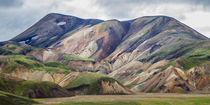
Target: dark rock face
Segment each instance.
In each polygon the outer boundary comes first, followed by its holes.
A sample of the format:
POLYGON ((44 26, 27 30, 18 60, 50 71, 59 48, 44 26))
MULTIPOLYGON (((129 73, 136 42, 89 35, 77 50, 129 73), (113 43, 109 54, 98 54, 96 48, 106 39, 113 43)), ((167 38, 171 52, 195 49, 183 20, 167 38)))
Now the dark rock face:
POLYGON ((88 94, 89 86, 90 85, 81 85, 81 86, 74 88, 68 89, 69 93, 73 95, 87 95, 88 94))
POLYGON ((67 90, 63 89, 59 88, 61 89, 57 88, 52 88, 47 91, 51 92, 48 94, 45 93, 43 89, 30 89, 24 92, 23 96, 25 96, 31 98, 46 98, 61 97, 65 97, 74 96, 70 94, 72 93, 69 93, 67 90))
POLYGON ((71 31, 84 27, 88 25, 93 25, 102 22, 102 20, 98 20, 90 19, 87 20, 78 18, 76 17, 64 15, 54 13, 50 13, 52 14, 49 14, 43 18, 38 22, 31 27, 30 28, 11 40, 12 41, 21 42, 25 42, 25 43, 33 46, 42 47, 47 47, 51 45, 64 37, 63 35, 68 32, 71 31))

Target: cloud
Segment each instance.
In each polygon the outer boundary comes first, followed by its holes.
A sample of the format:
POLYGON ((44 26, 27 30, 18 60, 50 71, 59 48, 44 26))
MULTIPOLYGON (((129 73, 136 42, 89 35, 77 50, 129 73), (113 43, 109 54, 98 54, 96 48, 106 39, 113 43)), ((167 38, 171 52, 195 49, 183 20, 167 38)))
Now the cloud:
POLYGON ((200 4, 204 6, 208 6, 210 5, 210 1, 208 0, 98 0, 97 3, 99 3, 99 4, 108 6, 109 5, 116 4, 116 3, 120 5, 116 5, 114 6, 119 6, 123 4, 127 5, 128 4, 160 4, 165 3, 163 4, 167 3, 180 4, 186 3, 187 4, 196 4, 196 5, 200 4))
MULTIPOLYGON (((1 15, 0 24, 0 41, 7 40, 21 33, 47 14, 52 12, 70 15, 72 15, 83 18, 95 18, 107 20, 110 19, 128 20, 143 16, 160 15, 165 15, 173 17, 177 19, 204 34, 210 31, 206 30, 202 30, 202 27, 210 27, 210 24, 207 24, 208 19, 210 16, 210 0, 0 0, 0 17, 1 15)), ((209 35, 210 38, 210 34, 209 35)))
POLYGON ((23 5, 23 1, 21 0, 0 0, 0 8, 4 8, 15 7, 23 5))
MULTIPOLYGON (((178 12, 185 12, 187 8, 189 12, 190 11, 194 11, 201 8, 203 10, 209 10, 210 8, 210 0, 97 0, 97 2, 96 3, 106 10, 108 15, 114 17, 112 16, 124 19, 128 18, 133 17, 133 13, 134 14, 137 12, 142 11, 145 15, 145 9, 149 8, 151 10, 146 11, 148 13, 152 13, 150 12, 157 14, 157 13, 162 14, 164 14, 164 10, 166 12, 169 11, 168 13, 171 12, 173 12, 172 9, 175 10, 179 10, 181 9, 179 7, 184 5, 188 6, 185 8, 181 8, 182 9, 184 9, 178 12), (170 7, 166 5, 170 5, 171 7, 170 7), (165 9, 163 10, 161 10, 163 8, 165 9), (168 7, 169 8, 164 8, 166 7, 168 7), (135 9, 136 11, 134 11, 135 9), (171 5, 172 3, 172 6, 171 5)), ((176 16, 178 17, 183 18, 184 17, 182 14, 182 17, 180 16, 176 16)), ((142 14, 137 14, 140 15, 142 14)))

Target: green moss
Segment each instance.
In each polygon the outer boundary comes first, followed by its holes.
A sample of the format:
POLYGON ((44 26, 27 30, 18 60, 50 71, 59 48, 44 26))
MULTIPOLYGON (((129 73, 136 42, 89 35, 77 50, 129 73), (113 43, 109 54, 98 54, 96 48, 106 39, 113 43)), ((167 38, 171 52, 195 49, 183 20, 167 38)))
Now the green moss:
POLYGON ((85 73, 87 74, 83 74, 81 75, 77 78, 71 82, 70 81, 70 85, 69 83, 65 88, 70 89, 68 88, 73 88, 78 87, 82 85, 89 85, 94 82, 96 81, 102 77, 108 77, 106 75, 94 73, 85 73))
POLYGON ((24 97, 19 96, 9 93, 1 91, 0 92, 0 105, 28 105, 35 104, 39 103, 35 101, 24 97))
POLYGON ((208 48, 202 47, 202 46, 198 44, 196 47, 197 48, 190 49, 192 50, 186 53, 180 58, 176 60, 176 64, 177 63, 185 70, 187 70, 198 65, 208 62, 210 59, 210 49, 208 48))
POLYGON ((65 71, 69 73, 70 72, 70 68, 66 65, 56 62, 49 62, 45 63, 45 66, 49 67, 58 68, 64 69, 65 71))
POLYGON ((92 73, 85 73, 87 74, 83 74, 68 84, 65 88, 68 89, 76 88, 78 87, 87 85, 89 87, 88 89, 88 93, 86 94, 101 94, 101 82, 104 81, 109 81, 107 82, 112 83, 116 81, 117 82, 120 84, 119 82, 114 79, 102 74, 92 73))
POLYGON ((9 45, 8 46, 9 49, 14 49, 19 48, 19 46, 11 44, 9 45))
POLYGON ((101 87, 101 82, 104 81, 109 82, 109 84, 115 82, 115 81, 119 83, 120 84, 119 82, 112 78, 108 77, 100 77, 100 78, 95 81, 94 81, 90 84, 88 85, 90 86, 88 92, 88 94, 102 94, 101 91, 102 90, 101 87))
POLYGON ((191 44, 187 43, 180 42, 180 43, 173 45, 167 47, 162 49, 155 53, 149 56, 144 58, 140 58, 139 61, 144 62, 152 61, 150 62, 154 63, 161 60, 165 59, 169 59, 176 58, 180 56, 182 56, 182 54, 183 54, 189 49, 184 47, 186 47, 190 45, 191 44))
POLYGON ((17 94, 22 95, 24 95, 24 92, 30 89, 34 90, 39 89, 43 91, 44 92, 44 96, 46 97, 50 97, 50 95, 51 91, 49 91, 53 88, 62 88, 60 87, 54 83, 50 82, 43 82, 29 81, 22 81, 22 82, 18 84, 20 85, 16 87, 17 91, 16 89, 17 94))
POLYGON ((88 58, 84 58, 71 54, 64 54, 62 55, 64 59, 70 61, 74 60, 79 61, 85 61, 96 62, 96 60, 88 58))
POLYGON ((55 88, 59 89, 60 88, 61 90, 61 87, 54 83, 50 82, 45 82, 31 81, 19 80, 11 79, 7 77, 6 78, 1 76, 0 77, 0 90, 16 94, 17 95, 29 97, 30 96, 26 96, 29 94, 25 94, 26 91, 31 90, 36 90, 38 89, 43 92, 43 97, 50 97, 51 89, 55 88))
POLYGON ((4 45, 4 46, 0 48, 0 54, 3 55, 15 55, 22 54, 26 54, 26 53, 36 49, 37 49, 39 48, 30 47, 32 46, 22 45, 18 43, 11 42, 4 45))
POLYGON ((0 60, 1 64, 5 64, 4 65, 2 69, 4 73, 9 73, 18 68, 24 68, 21 66, 23 66, 28 69, 31 70, 36 70, 52 73, 63 73, 67 74, 70 73, 70 69, 67 66, 60 63, 51 62, 49 63, 45 63, 45 64, 41 62, 34 60, 34 58, 29 56, 18 55, 15 55, 11 56, 2 56, 0 60), (60 71, 60 70, 65 70, 61 72, 60 71))
POLYGON ((172 61, 168 61, 170 62, 166 64, 166 65, 158 67, 159 69, 164 70, 171 66, 175 66, 176 63, 175 60, 170 60, 172 61))
POLYGON ((208 40, 207 42, 203 42, 189 43, 181 43, 171 46, 165 48, 147 57, 140 59, 139 60, 143 62, 147 62, 150 61, 153 63, 154 63, 161 60, 165 59, 170 60, 170 63, 167 65, 161 67, 161 69, 165 69, 171 65, 175 66, 178 64, 182 68, 185 70, 187 70, 198 65, 208 62, 210 59, 210 46, 208 46, 210 42, 208 40))
POLYGON ((19 54, 15 51, 14 51, 3 48, 0 47, 0 55, 14 55, 19 54))

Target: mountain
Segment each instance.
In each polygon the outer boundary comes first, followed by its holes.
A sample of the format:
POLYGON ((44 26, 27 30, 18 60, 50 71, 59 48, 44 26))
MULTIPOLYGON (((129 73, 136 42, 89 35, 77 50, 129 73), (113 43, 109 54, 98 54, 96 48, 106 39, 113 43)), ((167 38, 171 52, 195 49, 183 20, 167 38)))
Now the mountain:
POLYGON ((60 90, 67 91, 70 95, 93 94, 132 94, 142 92, 185 93, 193 92, 204 93, 209 93, 210 79, 209 69, 210 53, 210 42, 208 38, 186 25, 171 17, 163 16, 147 16, 125 21, 114 20, 82 19, 77 17, 53 13, 47 15, 35 24, 25 31, 8 41, 0 43, 0 52, 1 56, 0 65, 0 73, 13 77, 25 80, 38 81, 40 82, 45 81, 52 82, 61 86, 60 90))
POLYGON ((19 35, 12 39, 11 40, 11 41, 20 42, 24 42, 33 46, 40 47, 45 47, 49 46, 55 42, 64 38, 68 36, 67 35, 63 35, 68 32, 73 32, 79 30, 79 29, 87 26, 91 26, 96 24, 102 22, 102 20, 92 19, 83 19, 72 16, 63 15, 61 14, 51 13, 46 16, 39 21, 28 29, 19 35))
MULTIPOLYGON (((125 54, 134 53, 144 53, 143 51, 147 50, 152 49, 149 53, 151 53, 165 47, 167 45, 173 45, 181 41, 185 42, 189 42, 201 40, 206 40, 209 39, 194 30, 174 19, 170 17, 162 16, 154 16, 138 18, 133 20, 127 21, 110 20, 106 21, 92 20, 91 25, 88 25, 90 20, 83 20, 75 17, 69 16, 65 16, 57 14, 49 14, 42 19, 37 23, 21 34, 10 40, 18 42, 30 40, 30 38, 35 40, 27 44, 34 46, 46 47, 45 45, 42 45, 42 39, 44 43, 48 43, 47 48, 51 48, 60 53, 75 54, 82 57, 87 58, 93 58, 99 60, 105 59, 106 58, 110 61, 116 60, 120 56, 125 56, 125 54), (67 24, 60 26, 56 24, 56 20, 60 20, 67 23, 70 21, 70 26, 67 24), (63 33, 55 34, 59 29, 64 26, 69 27, 63 33), (36 35, 43 36, 37 39, 33 37, 37 36, 36 35), (56 27, 56 29, 47 27, 56 27), (40 28, 44 26, 46 28, 40 28), (178 39, 181 37, 181 40, 178 39), (46 26, 46 24, 50 26, 46 26), (57 38, 59 35, 59 39, 57 38)), ((140 54, 143 56, 146 54, 140 54)), ((140 56, 139 54, 136 55, 140 56)))

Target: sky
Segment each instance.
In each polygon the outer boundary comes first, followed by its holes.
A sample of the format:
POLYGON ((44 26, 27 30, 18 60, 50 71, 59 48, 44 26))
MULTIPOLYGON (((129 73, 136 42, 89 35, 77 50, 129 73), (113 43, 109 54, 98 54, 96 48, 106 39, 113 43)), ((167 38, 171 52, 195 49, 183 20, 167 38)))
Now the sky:
POLYGON ((193 28, 204 35, 210 38, 210 0, 0 0, 0 41, 5 41, 10 39, 19 34, 31 26, 35 23, 40 19, 49 13, 59 13, 63 14, 76 16, 82 18, 88 19, 89 18, 93 18, 106 20, 113 19, 124 20, 128 20, 133 19, 138 17, 147 16, 164 15, 176 18, 178 20, 193 28))

